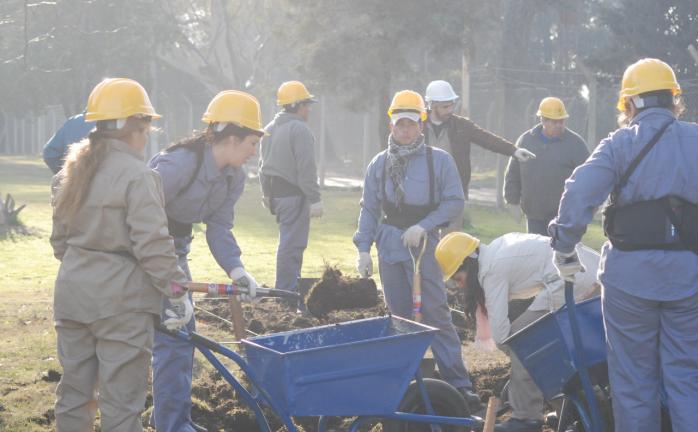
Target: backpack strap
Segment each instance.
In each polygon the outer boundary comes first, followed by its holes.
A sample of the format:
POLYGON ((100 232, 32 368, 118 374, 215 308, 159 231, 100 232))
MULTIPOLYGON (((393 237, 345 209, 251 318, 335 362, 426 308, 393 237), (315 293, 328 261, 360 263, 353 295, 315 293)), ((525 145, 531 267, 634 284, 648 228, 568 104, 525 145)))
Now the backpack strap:
POLYGON ((615 186, 610 197, 610 202, 613 203, 617 202, 618 197, 622 189, 627 183, 630 177, 640 163, 649 152, 657 143, 669 126, 676 120, 672 119, 661 127, 632 161, 624 173, 621 177, 619 182, 615 186))

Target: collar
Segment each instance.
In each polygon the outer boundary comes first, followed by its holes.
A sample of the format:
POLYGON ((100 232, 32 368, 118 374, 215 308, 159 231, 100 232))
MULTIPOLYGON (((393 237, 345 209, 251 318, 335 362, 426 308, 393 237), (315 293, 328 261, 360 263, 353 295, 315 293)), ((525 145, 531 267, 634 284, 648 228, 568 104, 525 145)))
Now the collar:
POLYGON ((652 115, 656 115, 661 117, 672 118, 676 119, 676 115, 670 110, 665 108, 652 107, 654 108, 648 108, 643 110, 633 118, 629 125, 637 124, 646 117, 652 115))
POLYGON ((125 142, 120 140, 114 139, 106 139, 107 144, 114 150, 126 153, 142 161, 145 161, 145 157, 144 150, 138 150, 132 147, 125 142))
POLYGON ((531 134, 538 137, 545 143, 557 142, 561 141, 567 132, 567 128, 560 137, 553 138, 546 136, 543 132, 543 128, 541 123, 539 123, 531 130, 531 134))

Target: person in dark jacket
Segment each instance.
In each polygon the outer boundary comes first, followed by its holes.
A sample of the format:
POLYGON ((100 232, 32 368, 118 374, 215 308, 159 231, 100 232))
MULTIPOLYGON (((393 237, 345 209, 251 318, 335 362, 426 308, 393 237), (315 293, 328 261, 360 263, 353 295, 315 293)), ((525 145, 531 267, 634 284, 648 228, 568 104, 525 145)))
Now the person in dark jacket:
POLYGON ((540 123, 520 136, 516 143, 517 148, 530 150, 538 156, 535 160, 522 166, 516 158, 511 158, 505 175, 504 194, 506 202, 513 205, 520 205, 527 220, 528 232, 547 236, 547 226, 557 213, 565 181, 571 175, 575 168, 583 163, 589 155, 585 141, 576 133, 566 128, 565 121, 569 116, 561 99, 548 96, 541 101, 537 114, 540 118, 540 123))
MULTIPOLYGON (((471 177, 470 148, 472 142, 491 151, 508 156, 512 156, 523 162, 536 156, 527 149, 518 149, 510 142, 482 128, 467 118, 454 114, 456 102, 459 97, 448 82, 441 80, 431 81, 427 87, 425 97, 428 107, 428 119, 425 123, 424 133, 427 145, 443 149, 453 156, 456 163, 466 200, 468 199, 468 190, 471 177)), ((464 216, 462 211, 460 216, 451 221, 446 229, 442 230, 442 234, 462 229, 464 216)))

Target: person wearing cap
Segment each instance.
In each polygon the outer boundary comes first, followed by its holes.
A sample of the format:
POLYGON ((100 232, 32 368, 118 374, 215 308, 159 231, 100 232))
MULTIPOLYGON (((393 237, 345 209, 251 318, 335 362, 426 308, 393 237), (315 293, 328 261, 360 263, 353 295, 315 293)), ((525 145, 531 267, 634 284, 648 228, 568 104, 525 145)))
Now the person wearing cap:
POLYGON ((608 367, 615 425, 617 431, 660 431, 660 402, 663 383, 673 431, 695 430, 695 415, 698 404, 698 171, 695 164, 698 159, 698 124, 677 120, 684 107, 680 98, 681 88, 671 67, 662 60, 647 58, 630 65, 625 71, 617 104, 620 128, 602 141, 588 160, 576 170, 566 183, 558 214, 549 227, 556 266, 561 276, 568 279, 581 267, 575 247, 599 207, 611 196, 604 211, 604 230, 609 239, 603 247, 599 277, 603 287, 602 303, 607 345, 608 367))
POLYGON ((426 242, 426 248, 421 262, 422 312, 424 323, 440 329, 432 341, 432 350, 442 378, 461 391, 470 406, 479 406, 479 397, 472 390, 472 385, 462 358, 460 340, 452 323, 442 276, 434 257, 434 251, 438 238, 438 230, 459 214, 464 205, 463 191, 454 160, 448 153, 438 148, 426 146, 422 131, 427 114, 422 97, 414 91, 404 90, 395 94, 388 112, 391 132, 388 139, 388 148, 376 155, 367 167, 357 228, 353 240, 358 250, 357 270, 362 277, 370 277, 373 271, 370 249, 375 241, 378 254, 378 267, 386 303, 391 313, 409 319, 413 318, 412 288, 414 269, 410 252, 417 255, 422 242, 426 242))
POLYGON ((300 81, 289 81, 282 84, 277 91, 277 103, 282 109, 266 127, 269 136, 263 139, 260 148, 259 173, 265 207, 275 216, 279 229, 279 242, 277 250, 275 288, 290 291, 297 291, 297 280, 301 274, 303 255, 308 243, 310 218, 322 216, 323 210, 315 160, 315 139, 307 123, 309 117, 311 104, 317 101, 300 81))
MULTIPOLYGON (((494 429, 498 432, 536 432, 542 429, 544 404, 543 395, 515 355, 502 345, 505 339, 546 314, 559 308, 564 304, 564 282, 559 276, 552 262, 553 252, 550 247, 550 238, 534 234, 508 233, 495 239, 488 244, 482 244, 479 239, 462 232, 453 232, 444 237, 436 247, 435 256, 443 274, 444 280, 453 280, 458 290, 464 293, 464 306, 467 318, 476 323, 475 347, 485 350, 499 348, 511 357, 511 369, 508 399, 512 409, 512 417, 494 429), (520 316, 510 318, 509 301, 532 298, 531 304, 520 316)), ((599 286, 596 280, 596 272, 600 259, 599 253, 588 247, 578 244, 577 249, 586 271, 577 273, 574 291, 577 301, 597 294, 599 286)))
MULTIPOLYGON (((468 192, 471 175, 471 163, 470 148, 472 143, 494 152, 508 156, 512 156, 518 160, 524 162, 536 156, 527 149, 523 148, 517 149, 511 142, 482 128, 468 118, 453 114, 459 97, 447 81, 436 80, 429 83, 426 89, 425 96, 428 109, 428 120, 425 124, 424 133, 427 145, 443 149, 454 157, 462 184, 466 200, 468 199, 468 192)), ((446 233, 463 229, 464 216, 462 211, 441 233, 446 233)))
POLYGON ((504 196, 507 203, 513 205, 520 205, 527 220, 528 232, 547 236, 547 226, 557 211, 565 181, 571 175, 575 168, 584 162, 590 154, 584 141, 578 134, 565 127, 565 121, 569 116, 562 101, 554 97, 546 97, 540 103, 537 115, 541 122, 522 135, 517 139, 516 148, 529 150, 538 156, 534 159, 522 165, 516 157, 510 159, 505 175, 504 196))
MULTIPOLYGON (((254 277, 247 272, 241 260, 241 251, 232 232, 236 204, 244 189, 246 174, 242 166, 256 154, 258 141, 264 134, 259 103, 254 96, 240 91, 229 90, 218 93, 210 102, 202 120, 207 125, 205 129, 168 147, 150 160, 149 164, 162 178, 169 232, 173 238, 179 263, 191 281, 191 275, 187 261, 192 239, 192 224, 202 222, 206 225, 205 236, 211 253, 225 273, 237 284, 247 286, 251 292, 244 299, 252 299, 258 286, 254 277)), ((191 344, 159 332, 155 336, 153 356, 153 408, 151 422, 158 432, 187 432, 203 429, 191 420, 191 383, 194 351, 191 344)), ((189 331, 195 330, 194 317, 186 324, 189 331)))
POLYGON ((161 117, 155 111, 144 88, 134 80, 114 77, 103 81, 94 88, 88 101, 85 119, 97 125, 88 138, 71 146, 63 168, 52 180, 53 225, 50 241, 55 257, 61 262, 55 284, 53 309, 57 339, 57 355, 64 372, 56 389, 55 419, 57 432, 93 431, 96 409, 100 409, 101 431, 142 431, 140 416, 145 406, 155 318, 159 316, 163 296, 171 299, 164 325, 171 329, 182 327, 192 317, 193 309, 186 292, 187 277, 177 263, 173 242, 168 233, 162 187, 158 175, 146 167, 144 155, 152 120, 161 117))

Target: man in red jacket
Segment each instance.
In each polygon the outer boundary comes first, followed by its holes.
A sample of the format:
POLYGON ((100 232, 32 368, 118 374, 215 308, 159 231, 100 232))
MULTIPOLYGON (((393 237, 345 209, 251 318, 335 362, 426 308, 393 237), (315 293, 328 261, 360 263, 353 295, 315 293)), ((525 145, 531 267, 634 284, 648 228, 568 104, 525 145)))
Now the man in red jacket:
MULTIPOLYGON (((454 157, 460 176, 466 200, 468 199, 468 189, 471 176, 470 151, 471 142, 491 151, 507 156, 512 156, 523 162, 536 156, 524 148, 518 149, 509 141, 480 127, 468 118, 454 114, 456 102, 459 97, 448 82, 441 80, 437 80, 429 83, 426 89, 425 99, 428 106, 428 120, 425 124, 424 134, 428 145, 444 149, 454 157)), ((454 231, 460 231, 463 227, 464 217, 462 213, 461 216, 453 220, 446 229, 442 230, 442 235, 454 231)))

